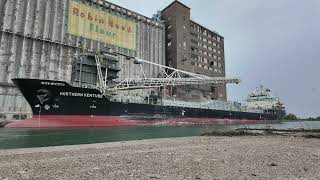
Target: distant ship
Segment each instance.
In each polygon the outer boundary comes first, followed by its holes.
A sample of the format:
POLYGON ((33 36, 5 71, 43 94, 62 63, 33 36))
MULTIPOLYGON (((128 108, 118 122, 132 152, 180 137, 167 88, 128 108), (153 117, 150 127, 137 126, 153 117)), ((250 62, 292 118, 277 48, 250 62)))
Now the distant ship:
MULTIPOLYGON (((256 90, 249 94, 246 100, 248 108, 259 109, 267 111, 271 110, 277 110, 284 113, 285 112, 285 108, 283 103, 281 102, 279 97, 276 97, 272 96, 271 91, 270 89, 266 88, 262 85, 259 86, 261 87, 256 88, 256 90)), ((284 114, 281 115, 284 116, 284 114)))
MULTIPOLYGON (((214 100, 198 103, 166 99, 157 94, 151 94, 145 97, 134 96, 112 95, 104 93, 92 82, 97 82, 97 77, 101 76, 101 70, 97 69, 89 78, 92 83, 80 83, 75 79, 81 79, 81 72, 73 75, 73 82, 69 82, 35 79, 25 79, 21 78, 13 79, 14 84, 17 86, 31 107, 34 116, 30 119, 10 123, 5 127, 14 128, 66 128, 89 127, 141 126, 148 125, 193 125, 216 124, 242 124, 265 123, 275 123, 280 121, 285 115, 285 108, 278 98, 270 96, 270 90, 263 88, 256 92, 251 93, 247 99, 248 105, 244 106, 239 103, 214 100)), ((105 66, 106 75, 106 79, 111 80, 117 78, 118 69, 114 66, 105 66)), ((83 59, 81 59, 81 66, 92 66, 92 63, 83 63, 83 59)), ((80 67, 78 63, 75 67, 80 67)))

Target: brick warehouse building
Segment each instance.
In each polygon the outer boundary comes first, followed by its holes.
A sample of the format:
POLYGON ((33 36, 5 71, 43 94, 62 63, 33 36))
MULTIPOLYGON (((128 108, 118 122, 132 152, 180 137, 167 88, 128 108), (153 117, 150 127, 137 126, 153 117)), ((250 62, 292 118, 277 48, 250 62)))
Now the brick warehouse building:
MULTIPOLYGON (((224 39, 223 37, 216 32, 210 30, 190 19, 190 8, 178 1, 174 1, 161 12, 161 16, 165 23, 166 29, 166 59, 167 65, 180 69, 188 71, 213 77, 225 77, 224 39)), ((183 100, 220 100, 227 101, 226 85, 203 85, 199 86, 188 86, 175 88, 171 91, 171 95, 183 100)))
MULTIPOLYGON (((97 50, 107 46, 111 47, 122 53, 151 61, 160 64, 165 64, 165 52, 164 41, 165 35, 163 22, 152 19, 104 0, 0 0, 0 121, 4 114, 8 119, 15 115, 31 115, 31 110, 25 99, 11 81, 12 78, 36 78, 67 81, 71 81, 72 65, 75 55, 80 53, 81 48, 89 50, 97 50), (131 43, 122 40, 125 38, 112 39, 108 41, 100 40, 95 37, 90 38, 85 35, 76 35, 81 33, 79 29, 75 28, 70 28, 73 21, 69 22, 71 16, 79 16, 92 21, 96 19, 90 14, 85 14, 81 9, 88 8, 94 12, 96 11, 107 13, 116 20, 112 22, 108 22, 110 27, 112 24, 114 28, 125 29, 121 33, 126 37, 131 37, 131 43), (80 8, 76 9, 70 8, 71 3, 75 3, 80 8), (132 32, 132 36, 127 35, 132 32)), ((136 77, 140 75, 138 67, 129 62, 123 57, 119 57, 120 78, 131 77, 136 77)), ((150 66, 144 65, 145 71, 150 75, 156 76, 160 71, 150 66)), ((111 36, 115 36, 111 32, 98 30, 102 35, 111 36)), ((96 23, 108 23, 98 18, 96 23)), ((96 26, 90 26, 90 30, 97 30, 96 26)), ((148 93, 148 91, 140 91, 140 93, 148 93)), ((84 21, 78 19, 76 22, 84 21)), ((134 91, 130 93, 139 93, 134 91)))

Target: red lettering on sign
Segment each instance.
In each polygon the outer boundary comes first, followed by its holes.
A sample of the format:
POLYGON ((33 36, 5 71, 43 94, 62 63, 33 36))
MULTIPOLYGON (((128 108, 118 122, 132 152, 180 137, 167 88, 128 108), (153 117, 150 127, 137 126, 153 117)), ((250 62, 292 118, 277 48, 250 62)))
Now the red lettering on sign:
POLYGON ((73 15, 79 16, 79 9, 74 7, 73 10, 73 15))
POLYGON ((100 24, 104 24, 104 20, 102 19, 100 19, 99 22, 100 24))
POLYGON ((93 18, 90 12, 88 14, 88 20, 91 21, 93 20, 93 18))
POLYGON ((117 29, 119 29, 119 25, 117 24, 115 25, 117 29))
POLYGON ((112 20, 109 20, 109 26, 112 27, 114 26, 112 25, 114 25, 112 20))
POLYGON ((84 18, 85 17, 85 13, 81 12, 80 14, 81 18, 84 18))

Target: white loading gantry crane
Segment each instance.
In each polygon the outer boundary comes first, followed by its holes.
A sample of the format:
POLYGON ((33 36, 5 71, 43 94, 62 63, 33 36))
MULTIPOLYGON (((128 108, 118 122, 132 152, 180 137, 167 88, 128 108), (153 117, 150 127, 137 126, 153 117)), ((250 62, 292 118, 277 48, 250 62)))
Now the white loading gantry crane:
POLYGON ((132 60, 134 64, 139 65, 142 73, 143 78, 128 78, 120 80, 113 80, 112 83, 108 83, 107 78, 107 72, 108 68, 106 68, 106 72, 104 78, 103 76, 101 68, 100 60, 98 55, 95 55, 96 64, 98 73, 98 86, 101 92, 104 94, 111 91, 130 90, 135 89, 154 88, 166 86, 176 86, 202 84, 221 84, 234 83, 238 84, 241 80, 237 78, 211 77, 181 70, 159 64, 151 62, 141 59, 133 57, 128 56, 117 52, 108 52, 108 54, 125 56, 128 60, 132 60), (152 77, 147 77, 144 71, 142 64, 148 64, 156 67, 160 69, 162 73, 161 72, 161 77, 156 78, 152 77))

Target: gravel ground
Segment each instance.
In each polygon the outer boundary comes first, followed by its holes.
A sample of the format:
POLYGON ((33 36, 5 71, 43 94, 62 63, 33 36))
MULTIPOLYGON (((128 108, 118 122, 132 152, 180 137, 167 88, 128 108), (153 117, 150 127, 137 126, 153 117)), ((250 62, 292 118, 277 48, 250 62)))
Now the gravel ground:
POLYGON ((0 151, 0 179, 121 179, 320 179, 320 139, 306 139, 299 137, 289 137, 269 136, 255 137, 247 136, 245 137, 196 137, 180 138, 160 139, 120 142, 98 144, 65 146, 55 147, 3 150, 0 151))

